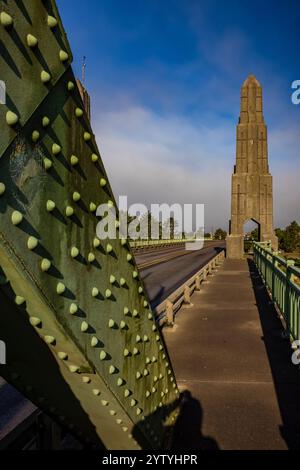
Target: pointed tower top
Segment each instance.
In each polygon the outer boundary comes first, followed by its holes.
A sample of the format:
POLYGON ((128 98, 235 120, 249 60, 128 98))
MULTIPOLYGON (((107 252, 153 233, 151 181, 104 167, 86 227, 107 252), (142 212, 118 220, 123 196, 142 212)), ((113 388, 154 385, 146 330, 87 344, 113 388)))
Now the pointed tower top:
POLYGON ((261 87, 260 83, 259 82, 253 74, 250 74, 247 79, 244 81, 243 86, 244 87, 254 86, 261 87))

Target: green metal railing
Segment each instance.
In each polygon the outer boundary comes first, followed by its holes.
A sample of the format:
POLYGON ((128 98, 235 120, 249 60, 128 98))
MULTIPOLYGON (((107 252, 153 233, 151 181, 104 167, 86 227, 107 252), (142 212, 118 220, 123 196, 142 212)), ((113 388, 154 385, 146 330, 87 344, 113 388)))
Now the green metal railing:
POLYGON ((168 239, 170 240, 164 239, 161 239, 157 240, 141 240, 131 241, 129 245, 133 248, 137 248, 146 247, 171 245, 182 244, 188 242, 193 242, 196 240, 194 239, 168 239))
POLYGON ((269 242, 260 243, 254 242, 254 261, 264 282, 267 287, 274 302, 280 311, 285 321, 287 329, 293 339, 300 339, 300 269, 295 266, 295 261, 291 260, 287 260, 279 256, 277 252, 272 251, 271 247, 269 242))

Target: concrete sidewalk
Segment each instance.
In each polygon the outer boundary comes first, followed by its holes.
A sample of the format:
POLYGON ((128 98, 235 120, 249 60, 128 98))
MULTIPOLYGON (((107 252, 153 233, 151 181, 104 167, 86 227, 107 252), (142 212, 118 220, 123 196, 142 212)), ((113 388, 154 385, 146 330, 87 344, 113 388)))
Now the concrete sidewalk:
POLYGON ((300 370, 291 363, 291 350, 288 341, 282 339, 282 328, 281 323, 260 279, 252 260, 226 260, 202 286, 202 290, 192 295, 192 306, 182 307, 176 318, 176 324, 173 329, 164 329, 164 335, 181 392, 187 390, 191 392, 192 397, 187 396, 175 435, 175 447, 185 449, 194 448, 247 449, 277 449, 300 448, 300 370))

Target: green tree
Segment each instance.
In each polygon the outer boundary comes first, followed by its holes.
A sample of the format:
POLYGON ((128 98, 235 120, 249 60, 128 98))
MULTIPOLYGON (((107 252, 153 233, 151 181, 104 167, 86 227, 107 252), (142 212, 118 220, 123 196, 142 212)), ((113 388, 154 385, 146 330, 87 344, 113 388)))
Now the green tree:
POLYGON ((219 228, 215 231, 214 238, 216 240, 225 240, 227 236, 227 232, 220 228, 219 228))

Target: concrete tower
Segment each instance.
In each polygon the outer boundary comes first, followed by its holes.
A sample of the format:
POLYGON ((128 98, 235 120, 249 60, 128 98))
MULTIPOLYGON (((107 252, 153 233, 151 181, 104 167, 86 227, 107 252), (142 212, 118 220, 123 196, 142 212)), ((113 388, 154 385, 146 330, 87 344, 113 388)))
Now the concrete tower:
POLYGON ((232 258, 242 258, 244 251, 244 243, 243 228, 245 223, 252 220, 258 224, 260 241, 272 240, 272 248, 277 249, 278 244, 273 227, 273 200, 272 177, 269 171, 268 156, 267 131, 263 115, 262 90, 259 81, 251 74, 243 84, 241 91, 241 110, 239 122, 237 129, 237 142, 236 163, 232 177, 232 191, 230 233, 227 239, 227 257, 232 258))

